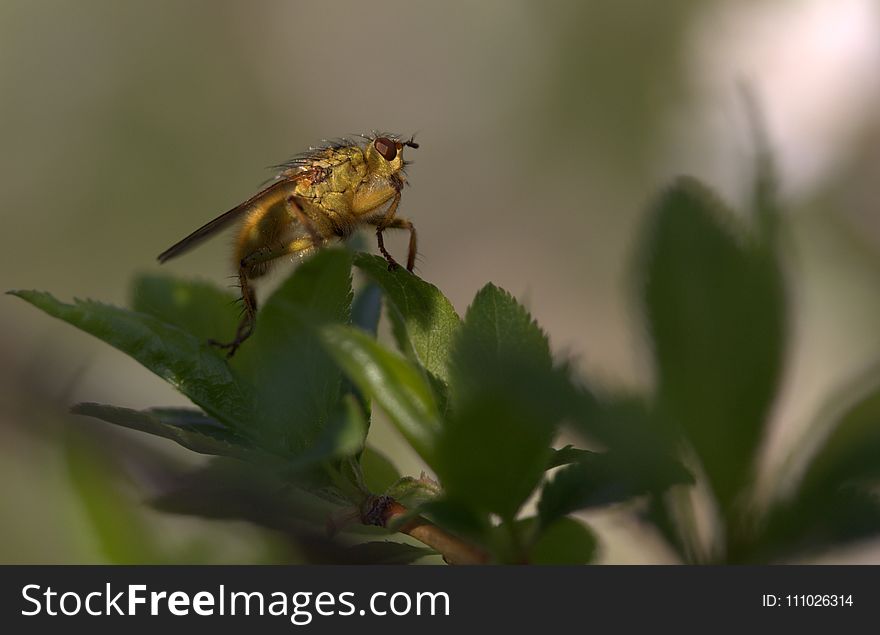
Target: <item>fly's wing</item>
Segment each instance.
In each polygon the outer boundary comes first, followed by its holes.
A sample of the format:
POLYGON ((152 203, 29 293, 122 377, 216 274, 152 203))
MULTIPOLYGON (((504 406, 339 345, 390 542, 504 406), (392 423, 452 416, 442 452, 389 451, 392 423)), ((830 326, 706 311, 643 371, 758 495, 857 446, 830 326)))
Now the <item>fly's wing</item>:
POLYGON ((262 199, 271 195, 277 196, 286 188, 292 188, 302 175, 296 174, 288 176, 271 184, 244 202, 209 222, 158 255, 157 259, 162 263, 180 255, 199 244, 214 234, 225 228, 238 219, 262 199))

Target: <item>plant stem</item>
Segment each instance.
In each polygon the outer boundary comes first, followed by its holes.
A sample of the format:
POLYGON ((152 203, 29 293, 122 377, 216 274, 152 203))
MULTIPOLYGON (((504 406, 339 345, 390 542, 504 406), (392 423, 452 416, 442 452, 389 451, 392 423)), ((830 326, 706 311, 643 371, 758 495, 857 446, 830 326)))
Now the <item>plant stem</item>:
MULTIPOLYGON (((440 553, 448 564, 486 564, 489 558, 485 551, 454 536, 419 515, 404 521, 397 529, 428 546, 440 553)), ((386 527, 410 515, 409 510, 392 498, 385 496, 377 496, 369 500, 362 510, 362 523, 386 527)))

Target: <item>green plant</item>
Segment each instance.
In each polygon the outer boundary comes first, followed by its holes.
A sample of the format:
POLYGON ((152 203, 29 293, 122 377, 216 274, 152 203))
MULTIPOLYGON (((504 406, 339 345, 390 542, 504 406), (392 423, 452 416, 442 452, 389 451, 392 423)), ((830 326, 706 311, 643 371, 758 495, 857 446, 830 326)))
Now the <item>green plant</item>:
MULTIPOLYGON (((686 562, 773 561, 880 531, 880 507, 868 487, 880 476, 880 380, 849 401, 836 399, 825 442, 801 457, 808 467, 790 495, 773 497, 763 509, 752 504, 755 456, 766 430, 783 369, 787 321, 785 287, 779 264, 779 218, 766 169, 755 187, 754 214, 745 221, 732 215, 710 190, 692 179, 679 179, 658 198, 639 255, 643 311, 651 341, 656 380, 652 394, 620 394, 589 389, 567 363, 555 363, 545 334, 513 296, 489 283, 477 294, 462 320, 439 289, 403 270, 389 271, 381 257, 327 248, 299 266, 263 305, 254 337, 229 362, 205 340, 229 335, 237 322, 232 296, 209 285, 167 277, 143 276, 134 281, 130 310, 84 300, 66 304, 41 291, 17 291, 13 294, 127 353, 191 399, 198 409, 158 408, 140 411, 92 403, 75 406, 73 412, 173 440, 188 449, 217 457, 152 500, 160 510, 216 518, 242 518, 285 532, 309 523, 345 530, 374 525, 381 534, 407 533, 453 562, 585 563, 595 559, 596 539, 587 525, 570 517, 575 512, 630 500, 686 562), (368 443, 371 414, 379 408, 437 477, 400 477, 390 460, 368 443), (697 531, 694 502, 702 490, 702 503, 717 520, 708 540, 697 531), (563 427, 583 439, 592 449, 551 447, 563 427), (395 346, 385 345, 375 338, 383 301, 395 346), (364 282, 352 293, 352 267, 363 274, 364 282), (524 504, 536 495, 536 513, 523 516, 524 504), (696 491, 694 475, 708 487, 696 491)), ((427 551, 402 543, 376 541, 349 548, 352 560, 406 562, 422 557, 427 551)))

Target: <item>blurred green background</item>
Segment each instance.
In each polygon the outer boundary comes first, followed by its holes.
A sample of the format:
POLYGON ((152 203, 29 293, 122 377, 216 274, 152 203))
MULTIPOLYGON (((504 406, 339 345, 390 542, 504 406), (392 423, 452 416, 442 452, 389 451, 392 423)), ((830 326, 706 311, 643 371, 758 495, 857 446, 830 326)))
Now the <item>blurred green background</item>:
MULTIPOLYGON (((584 374, 603 386, 649 388, 651 380, 635 298, 634 251, 647 205, 670 176, 687 171, 715 186, 736 206, 746 197, 754 153, 737 85, 745 82, 757 94, 779 160, 787 219, 785 248, 794 323, 783 393, 761 464, 762 481, 776 489, 774 467, 788 458, 829 391, 880 357, 880 23, 877 0, 587 0, 580 2, 417 2, 1 1, 0 12, 0 215, 3 221, 0 288, 35 288, 122 304, 133 272, 156 270, 155 255, 194 228, 249 196, 272 173, 265 169, 326 138, 379 129, 415 135, 419 143, 400 210, 420 230, 420 275, 442 288, 460 311, 487 280, 523 298, 559 353, 574 356, 584 374)), ((72 425, 101 438, 102 453, 111 456, 117 447, 102 426, 64 414, 69 404, 86 399, 137 408, 185 403, 169 387, 127 357, 7 296, 0 311, 0 562, 102 562, 122 559, 260 563, 294 557, 275 537, 241 523, 200 521, 164 516, 138 505, 143 493, 133 488, 105 496, 100 451, 68 435, 72 425), (120 520, 115 547, 94 532, 95 513, 120 520), (87 515, 81 495, 96 491, 87 515)), ((672 556, 624 510, 612 509, 588 516, 602 537, 604 562, 668 562, 672 556)), ((231 270, 228 238, 222 236, 167 266, 172 272, 226 283, 231 270)), ((418 475, 421 464, 388 428, 378 425, 372 439, 407 473, 418 475)), ((880 562, 880 543, 824 555, 822 562, 880 562)), ((393 252, 403 254, 405 236, 390 239, 393 252)))

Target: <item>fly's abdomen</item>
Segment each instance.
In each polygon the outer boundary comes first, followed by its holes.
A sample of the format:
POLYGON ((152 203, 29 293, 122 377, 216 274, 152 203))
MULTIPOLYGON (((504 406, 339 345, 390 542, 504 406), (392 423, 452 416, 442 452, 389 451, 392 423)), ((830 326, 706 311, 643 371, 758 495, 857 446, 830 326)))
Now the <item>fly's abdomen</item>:
MULTIPOLYGON (((263 249, 267 250, 278 246, 281 242, 281 238, 287 228, 292 223, 284 201, 282 200, 269 205, 256 207, 248 214, 241 227, 236 241, 235 258, 235 267, 238 268, 243 260, 249 256, 263 249)), ((271 261, 255 263, 247 268, 246 275, 250 278, 256 278, 262 276, 270 269, 271 261)))

